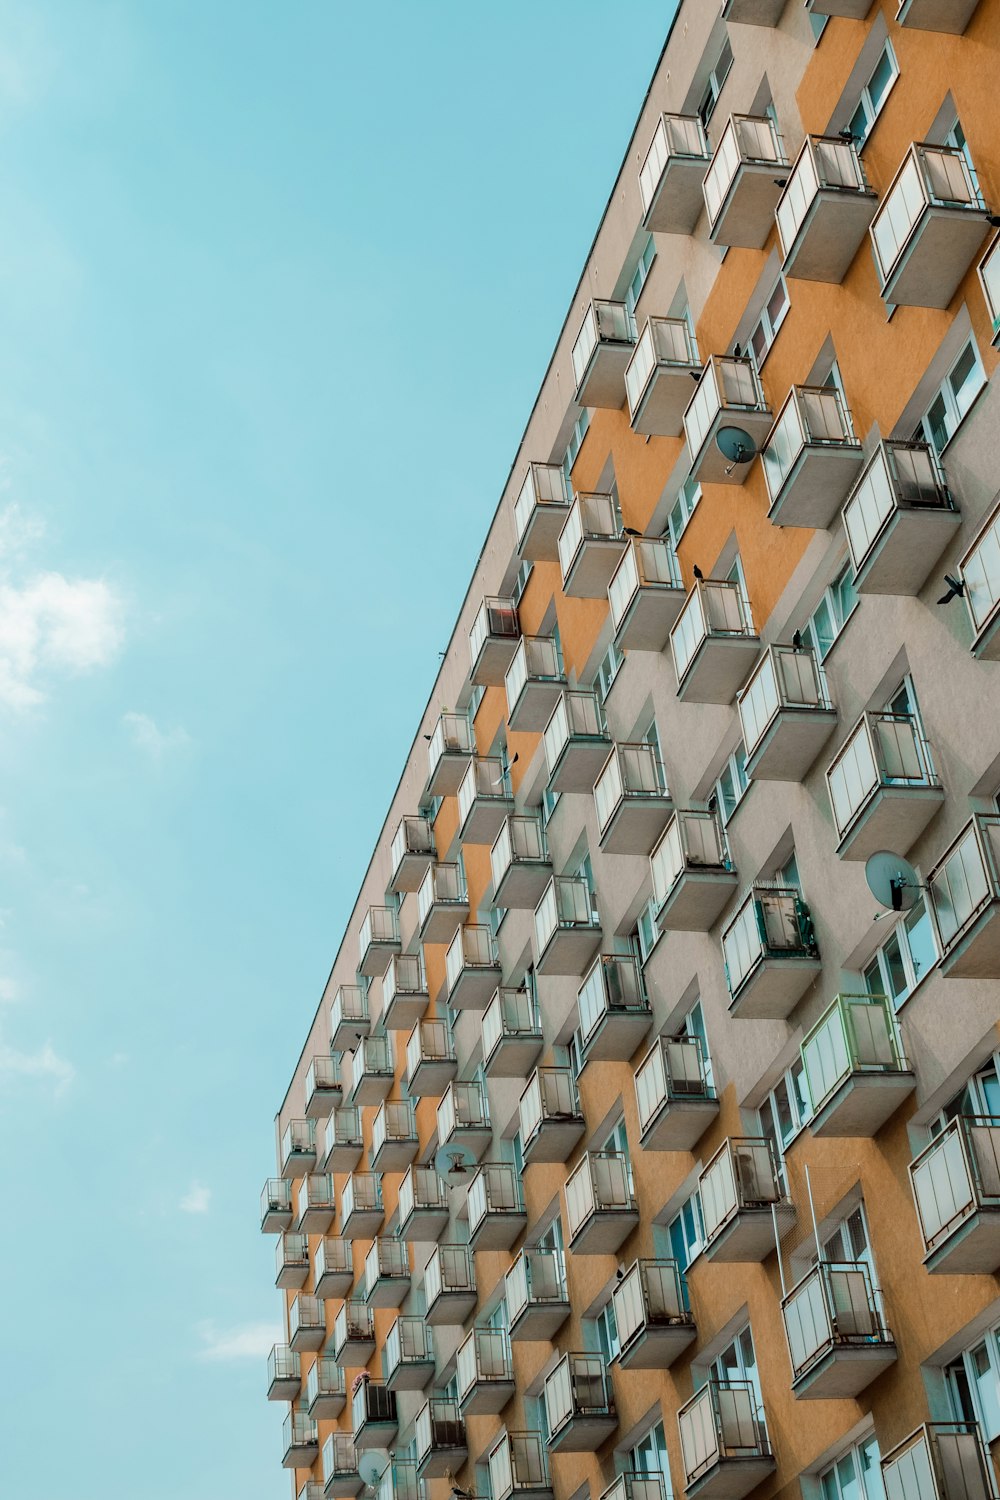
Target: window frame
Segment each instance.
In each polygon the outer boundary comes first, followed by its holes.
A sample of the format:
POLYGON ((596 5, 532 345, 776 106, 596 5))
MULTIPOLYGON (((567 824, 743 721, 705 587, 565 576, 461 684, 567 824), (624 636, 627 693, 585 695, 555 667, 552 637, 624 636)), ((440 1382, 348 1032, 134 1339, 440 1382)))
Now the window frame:
POLYGON ((974 334, 969 333, 920 419, 914 434, 915 440, 927 442, 937 456, 941 458, 971 412, 989 382, 974 334), (968 384, 969 377, 976 377, 974 387, 963 403, 953 383, 953 378, 960 364, 971 351, 972 365, 960 391, 968 384), (930 413, 940 401, 942 408, 942 420, 944 424, 944 439, 939 446, 930 413))
POLYGON ((851 131, 859 153, 863 152, 873 132, 888 99, 900 75, 899 63, 890 39, 887 35, 865 83, 861 89, 856 103, 848 119, 846 128, 851 131), (876 103, 871 93, 871 83, 887 55, 891 64, 890 76, 884 90, 876 103), (861 109, 865 108, 866 118, 863 132, 859 133, 855 128, 855 122, 861 109))
POLYGON ((746 351, 759 375, 790 310, 790 299, 786 279, 780 271, 746 340, 746 351), (772 313, 772 304, 779 290, 783 298, 780 308, 776 313, 772 313), (762 336, 762 347, 758 350, 755 344, 758 334, 762 336))
POLYGON ((667 523, 667 534, 675 551, 702 497, 702 486, 693 476, 688 475, 680 486, 669 513, 667 523))
POLYGON ((715 61, 708 75, 695 111, 706 129, 714 113, 726 81, 733 66, 734 56, 732 45, 727 33, 723 40, 715 61), (724 62, 724 67, 720 73, 720 65, 724 62))
POLYGON ((852 563, 848 560, 826 587, 820 600, 801 629, 803 641, 812 648, 819 663, 824 664, 861 602, 861 595, 854 589, 852 563), (824 647, 817 623, 817 618, 822 610, 826 611, 833 628, 833 632, 824 647), (849 607, 844 611, 844 597, 849 597, 849 607))

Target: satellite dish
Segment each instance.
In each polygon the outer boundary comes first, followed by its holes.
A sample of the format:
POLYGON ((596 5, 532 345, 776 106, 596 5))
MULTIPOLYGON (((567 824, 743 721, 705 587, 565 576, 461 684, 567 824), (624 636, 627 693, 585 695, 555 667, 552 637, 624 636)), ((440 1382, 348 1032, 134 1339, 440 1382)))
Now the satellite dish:
POLYGON ((871 855, 865 864, 865 875, 868 886, 876 901, 884 908, 897 912, 911 909, 915 904, 922 886, 916 872, 906 859, 890 851, 883 850, 871 855))
POLYGON ((458 1142, 443 1145, 439 1148, 434 1159, 434 1168, 438 1175, 450 1186, 468 1185, 468 1181, 477 1165, 476 1157, 466 1144, 458 1142))
POLYGON ((758 449, 751 435, 741 428, 734 426, 722 426, 716 435, 716 443, 725 458, 735 466, 750 462, 758 453, 758 449))
POLYGON ((390 1463, 390 1457, 387 1450, 379 1448, 363 1450, 358 1457, 357 1472, 369 1489, 376 1489, 385 1471, 390 1463))

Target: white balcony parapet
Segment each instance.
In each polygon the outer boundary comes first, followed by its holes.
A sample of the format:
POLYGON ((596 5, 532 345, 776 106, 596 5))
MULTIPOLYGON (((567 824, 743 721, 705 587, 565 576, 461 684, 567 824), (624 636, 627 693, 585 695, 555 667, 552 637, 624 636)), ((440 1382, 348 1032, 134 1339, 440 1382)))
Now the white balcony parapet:
POLYGON ((299 1353, 287 1345, 274 1345, 269 1354, 267 1364, 267 1396, 269 1400, 294 1400, 299 1396, 301 1385, 301 1362, 299 1353))
POLYGON ((398 908, 386 906, 370 906, 365 916, 359 935, 359 971, 368 976, 383 976, 393 954, 398 954, 401 950, 398 908))
POLYGON ((346 1390, 344 1370, 333 1356, 320 1354, 307 1371, 305 1391, 307 1410, 311 1417, 325 1420, 336 1419, 346 1406, 346 1390))
POLYGON ((276 1286, 283 1289, 302 1288, 309 1275, 310 1266, 307 1236, 303 1233, 296 1231, 280 1233, 275 1246, 276 1274, 276 1286))
POLYGON ((859 861, 884 848, 904 856, 942 804, 944 795, 919 724, 912 715, 886 712, 866 713, 860 718, 825 773, 839 841, 839 856, 859 861))
POLYGON ((341 1105, 331 1113, 326 1122, 324 1131, 322 1169, 326 1172, 342 1172, 355 1170, 359 1164, 363 1153, 363 1140, 359 1110, 355 1106, 341 1105))
POLYGON ((541 1433, 534 1431, 510 1431, 503 1429, 490 1447, 488 1455, 488 1468, 492 1500, 552 1500, 553 1491, 545 1445, 541 1433))
POLYGON ((484 1013, 482 1031, 482 1048, 485 1072, 492 1077, 526 1077, 537 1060, 543 1045, 543 1034, 537 997, 526 987, 521 989, 499 988, 484 1013))
POLYGON ((435 1397, 426 1403, 416 1415, 414 1430, 417 1476, 421 1480, 450 1476, 467 1461, 468 1449, 464 1420, 457 1402, 450 1399, 435 1397))
POLYGON ((643 212, 643 225, 647 230, 661 233, 690 234, 705 207, 702 186, 711 158, 711 147, 701 119, 696 115, 688 116, 664 113, 659 118, 639 173, 639 183, 643 212))
POLYGON ((558 561, 558 537, 568 513, 571 499, 561 465, 531 463, 514 506, 514 522, 519 555, 526 561, 558 561))
POLYGON ((345 1092, 348 1096, 348 1102, 353 1105, 377 1104, 386 1098, 391 1090, 394 1079, 393 1047, 390 1034, 376 1033, 358 1038, 353 1054, 345 1065, 345 1092))
POLYGON ((398 1429, 398 1417, 395 1393, 382 1383, 367 1378, 354 1384, 352 1395, 352 1422, 354 1445, 358 1449, 390 1447, 398 1429))
POLYGON ((323 1493, 327 1500, 349 1500, 358 1495, 365 1486, 363 1480, 358 1472, 358 1458, 351 1433, 346 1431, 334 1431, 324 1441, 322 1453, 323 1493))
POLYGON ((513 598, 485 597, 470 630, 469 640, 472 683, 479 686, 501 686, 521 632, 517 607, 513 598))
POLYGON ((456 1359, 456 1374, 459 1402, 463 1416, 500 1413, 513 1396, 515 1391, 509 1335, 503 1329, 475 1328, 458 1348, 456 1359))
POLYGON ((631 1171, 628 1159, 623 1153, 612 1151, 586 1152, 567 1179, 565 1189, 570 1246, 572 1253, 608 1254, 616 1252, 638 1225, 639 1214, 631 1183, 631 1171))
POLYGON ((298 1213, 296 1227, 301 1233, 323 1233, 328 1230, 335 1215, 337 1202, 334 1180, 331 1174, 321 1173, 309 1173, 300 1181, 298 1192, 298 1213))
POLYGON ((964 599, 970 618, 974 635, 972 650, 977 657, 990 660, 1000 659, 1000 528, 1000 506, 996 506, 987 517, 960 565, 960 575, 965 584, 964 599))
POLYGON ((1000 922, 996 919, 1000 906, 1000 815, 975 814, 928 876, 927 883, 942 951, 941 972, 948 977, 1000 977, 1000 922))
POLYGON ((405 816, 401 820, 394 835, 390 849, 391 873, 389 888, 396 893, 417 891, 427 867, 436 858, 433 828, 429 820, 421 816, 405 816))
POLYGON ((753 885, 721 937, 727 983, 731 998, 730 1013, 746 1019, 787 1019, 822 969, 812 919, 798 889, 753 885))
POLYGON ((484 1087, 476 1080, 466 1081, 454 1081, 448 1085, 438 1105, 436 1113, 437 1137, 440 1146, 463 1147, 478 1162, 492 1141, 492 1125, 490 1119, 488 1096, 484 1087))
POLYGON ((308 1065, 305 1082, 305 1111, 308 1118, 324 1119, 342 1098, 341 1062, 338 1054, 325 1054, 313 1058, 308 1065))
POLYGON ((508 709, 508 724, 515 730, 542 731, 559 695, 566 688, 567 683, 557 641, 553 636, 522 636, 505 677, 505 687, 508 709))
POLYGON ((341 1233, 345 1239, 369 1239, 381 1228, 384 1217, 384 1210, 380 1176, 370 1172, 352 1172, 345 1182, 341 1197, 341 1233))
POLYGON ((737 698, 746 756, 747 776, 753 779, 802 782, 837 724, 837 712, 830 699, 824 670, 811 647, 777 644, 768 645, 737 698))
POLYGON ((663 651, 669 639, 669 634, 684 601, 685 593, 679 562, 669 538, 630 538, 609 583, 608 595, 617 646, 621 649, 663 651))
POLYGON ((280 1156, 280 1170, 283 1177, 294 1179, 312 1170, 317 1163, 316 1138, 317 1131, 315 1118, 289 1120, 282 1134, 280 1156))
POLYGON ((324 1300, 342 1299, 348 1295, 354 1282, 353 1254, 351 1241, 338 1236, 325 1236, 316 1248, 314 1259, 314 1294, 324 1300))
POLYGON ((782 1311, 793 1374, 792 1391, 799 1398, 817 1399, 855 1397, 894 1362, 897 1354, 891 1331, 885 1326, 877 1290, 873 1287, 870 1268, 866 1263, 819 1260, 782 1299, 782 1311))
POLYGON ((432 1335, 423 1317, 400 1315, 391 1324, 387 1334, 383 1351, 383 1377, 387 1388, 394 1391, 407 1390, 423 1390, 433 1375, 435 1367, 435 1353, 432 1335))
POLYGON ((381 1023, 386 1030, 409 1032, 425 1011, 430 1001, 421 955, 417 953, 404 953, 392 957, 382 984, 381 1023))
POLYGON ((318 1436, 316 1422, 303 1411, 291 1410, 286 1417, 283 1426, 283 1466, 287 1468, 308 1469, 316 1460, 319 1455, 318 1436))
POLYGON ((620 1347, 619 1362, 623 1369, 666 1369, 696 1338, 695 1322, 689 1307, 684 1279, 676 1261, 669 1259, 643 1259, 634 1261, 612 1290, 612 1301, 620 1347))
POLYGON ((889 303, 944 309, 948 306, 986 237, 988 212, 972 166, 963 149, 924 142, 912 144, 883 198, 870 230, 884 300, 889 303))
POLYGON ((495 940, 491 928, 483 924, 466 924, 458 929, 447 951, 445 968, 447 1000, 450 1007, 457 1010, 468 1009, 484 1011, 501 980, 501 970, 497 956, 495 940))
POLYGON ((338 987, 331 1005, 330 1022, 332 1048, 341 1053, 352 1050, 358 1037, 369 1033, 371 1025, 367 993, 360 985, 347 985, 338 987))
POLYGON ((945 548, 953 541, 961 520, 933 450, 926 443, 886 441, 879 444, 844 506, 843 520, 855 573, 855 586, 859 593, 917 595, 945 548))
POLYGON ((984 1446, 978 1424, 965 1422, 924 1423, 881 1459, 882 1480, 887 1500, 997 1500, 997 1485, 992 1463, 984 1446))
MULTIPOLYGON (((840 284, 864 240, 878 206, 878 198, 868 182, 856 142, 840 137, 806 136, 789 174, 775 211, 784 257, 783 271, 787 277, 840 284)), ((811 8, 829 14, 825 7, 849 4, 870 8, 871 0, 822 0, 811 8)))
POLYGON ((463 713, 443 712, 435 725, 428 747, 428 791, 435 796, 455 795, 470 759, 475 751, 475 739, 468 717, 463 713))
POLYGON ((503 821, 515 808, 509 769, 506 763, 498 757, 481 757, 476 756, 469 765, 458 792, 459 835, 463 843, 490 844, 496 836, 503 821))
POLYGON ((469 1185, 467 1201, 470 1245, 475 1249, 509 1249, 527 1226, 527 1221, 520 1179, 516 1168, 511 1163, 487 1162, 480 1166, 469 1185))
POLYGON ((730 118, 721 137, 704 180, 703 191, 709 218, 709 236, 714 244, 761 249, 773 226, 775 211, 781 191, 780 179, 787 177, 788 164, 779 134, 771 118, 733 114, 730 118))
POLYGON ((750 1382, 733 1380, 723 1382, 712 1376, 677 1413, 685 1487, 689 1494, 735 1497, 745 1496, 774 1470, 776 1466, 754 1388, 750 1382))
POLYGON ((554 876, 549 882, 534 912, 534 928, 536 968, 539 973, 574 974, 581 977, 600 944, 602 934, 594 896, 586 879, 581 876, 554 876))
POLYGON ((292 1219, 292 1193, 291 1182, 284 1178, 272 1178, 267 1180, 261 1195, 261 1228, 264 1233, 280 1232, 289 1229, 292 1219))
POLYGON ((815 1136, 873 1137, 915 1087, 914 1074, 902 1052, 891 1003, 886 997, 843 993, 837 996, 800 1044, 809 1095, 813 1105, 812 1132, 815 1136))
POLYGON ((478 1302, 478 1295, 473 1254, 469 1244, 437 1244, 424 1270, 424 1293, 426 1309, 426 1320, 431 1327, 452 1324, 461 1325, 478 1302))
POLYGON ((925 1248, 924 1265, 933 1274, 990 1274, 1000 1268, 1000 1118, 962 1115, 955 1117, 910 1164, 909 1171, 920 1230, 925 1248))
POLYGON ((422 943, 437 943, 450 941, 457 929, 469 914, 468 892, 463 866, 456 862, 439 862, 429 867, 418 890, 417 908, 420 936, 422 943))
POLYGON ((583 981, 578 996, 581 1044, 585 1060, 607 1060, 628 1061, 648 1032, 652 1018, 650 1005, 639 964, 633 956, 599 955, 583 981))
POLYGON ((673 808, 661 758, 656 746, 645 741, 635 742, 616 742, 595 783, 594 796, 600 835, 600 847, 607 852, 648 855, 665 827, 673 808))
POLYGON ((670 633, 670 644, 678 684, 677 695, 682 701, 731 704, 758 654, 760 644, 748 602, 739 583, 729 579, 701 579, 695 581, 670 633))
POLYGON ((794 1213, 784 1194, 778 1179, 771 1146, 767 1139, 729 1137, 699 1174, 699 1183, 706 1240, 704 1255, 710 1260, 762 1262, 775 1251, 775 1233, 773 1215, 777 1216, 780 1234, 789 1227, 794 1213))
POLYGON ((299 1351, 314 1351, 321 1348, 326 1338, 326 1315, 324 1301, 312 1295, 301 1293, 292 1300, 288 1313, 289 1341, 292 1348, 299 1351))
POLYGON ((432 1018, 419 1020, 408 1038, 406 1049, 406 1088, 411 1097, 439 1096, 446 1084, 457 1075, 458 1068, 454 1037, 451 1027, 445 1020, 432 1018))
POLYGON ((861 444, 855 433, 851 416, 837 388, 822 386, 793 386, 779 412, 762 450, 762 461, 770 502, 769 519, 782 526, 828 528, 845 501, 862 467, 863 457, 861 444))
POLYGON ((573 1148, 582 1137, 586 1127, 580 1104, 576 1080, 570 1068, 541 1067, 534 1070, 520 1098, 519 1105, 520 1128, 525 1162, 540 1161, 566 1161, 573 1148))
POLYGON ((372 1128, 371 1161, 373 1171, 379 1173, 401 1171, 411 1164, 419 1149, 419 1144, 414 1103, 411 1099, 384 1100, 376 1111, 372 1128))
POLYGON ((696 809, 677 809, 650 857, 653 897, 657 904, 657 924, 665 929, 708 931, 717 919, 735 891, 738 878, 732 862, 725 834, 715 812, 696 809))
POLYGON ((566 1353, 545 1379, 543 1389, 551 1450, 594 1452, 618 1424, 613 1392, 608 1368, 601 1354, 566 1353))
POLYGON ((558 550, 563 583, 563 593, 570 597, 604 599, 611 576, 626 544, 622 531, 622 523, 615 497, 609 493, 581 493, 576 495, 558 539, 558 550))
POLYGON ((632 313, 626 303, 595 299, 589 305, 572 350, 572 363, 576 387, 575 400, 580 406, 605 407, 618 410, 624 403, 624 374, 635 343, 635 327, 632 313))
POLYGON ((594 689, 574 689, 563 692, 557 700, 543 732, 543 743, 550 788, 555 792, 592 793, 595 780, 608 754, 610 739, 600 698, 594 689))
POLYGON ((693 333, 686 318, 649 317, 645 323, 625 372, 625 386, 633 432, 642 435, 679 436, 683 427, 683 415, 689 399, 691 375, 700 373, 701 362, 693 333))
POLYGON ((519 1252, 505 1276, 505 1295, 510 1323, 510 1338, 514 1341, 549 1341, 568 1318, 571 1310, 567 1286, 565 1259, 561 1251, 528 1248, 519 1252))
POLYGON ((432 1166, 411 1165, 400 1182, 398 1198, 399 1237, 409 1242, 435 1242, 446 1228, 450 1217, 448 1187, 432 1166))
POLYGON ((718 1114, 720 1105, 714 1088, 708 1079, 700 1038, 683 1035, 658 1038, 636 1069, 635 1084, 642 1147, 647 1150, 666 1151, 691 1150, 718 1114))
POLYGON ((372 1243, 365 1260, 364 1281, 365 1302, 372 1308, 399 1307, 409 1292, 411 1281, 411 1269, 408 1243, 400 1239, 378 1235, 372 1243))
POLYGON ((757 448, 762 445, 773 425, 773 414, 767 403, 755 364, 749 357, 711 355, 684 413, 684 427, 691 460, 691 476, 702 483, 724 483, 741 486, 748 476, 751 454, 746 462, 735 463, 722 452, 716 441, 719 430, 726 426, 736 426, 747 433, 757 448))
POLYGON ((540 816, 532 814, 510 814, 502 824, 491 849, 491 867, 494 905, 507 909, 533 910, 552 874, 545 832, 540 816))

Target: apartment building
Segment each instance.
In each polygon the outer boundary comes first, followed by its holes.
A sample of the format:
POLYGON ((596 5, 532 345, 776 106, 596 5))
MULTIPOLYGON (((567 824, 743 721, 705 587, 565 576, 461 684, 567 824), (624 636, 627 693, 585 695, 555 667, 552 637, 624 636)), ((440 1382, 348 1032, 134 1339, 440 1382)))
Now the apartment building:
POLYGON ((274 1233, 287 1336, 269 1360, 267 1395, 288 1405, 282 1456, 298 1499, 583 1500, 798 1496, 827 1500, 996 1500, 1000 1410, 1000 381, 1000 130, 997 107, 1000 0, 682 0, 501 497, 445 657, 276 1122, 277 1172, 262 1194, 262 1229, 274 1233))

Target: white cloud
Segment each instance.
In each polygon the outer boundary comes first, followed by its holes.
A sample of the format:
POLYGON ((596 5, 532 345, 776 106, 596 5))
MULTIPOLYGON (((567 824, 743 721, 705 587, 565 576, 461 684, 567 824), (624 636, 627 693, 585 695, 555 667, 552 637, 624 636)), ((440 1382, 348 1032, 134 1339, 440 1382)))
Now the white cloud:
POLYGON ((53 1080, 55 1087, 55 1092, 58 1096, 66 1090, 75 1077, 75 1069, 69 1061, 56 1053, 50 1042, 46 1041, 38 1051, 30 1054, 0 1042, 0 1076, 14 1076, 26 1078, 53 1080))
POLYGON ((179 1205, 181 1211, 188 1214, 205 1214, 209 1211, 211 1199, 211 1189, 195 1180, 188 1191, 181 1199, 179 1205))
POLYGON ((247 1360, 264 1360, 274 1344, 280 1342, 280 1332, 270 1323, 248 1323, 224 1330, 218 1330, 213 1322, 205 1322, 198 1325, 197 1331, 203 1345, 197 1356, 200 1360, 212 1362, 247 1360))
POLYGON ((122 721, 129 731, 134 745, 157 763, 170 753, 183 751, 192 744, 191 736, 180 725, 163 731, 151 716, 137 711, 129 711, 124 714, 122 721))
POLYGON ((52 674, 80 674, 110 664, 120 649, 123 638, 121 602, 109 585, 102 579, 72 580, 57 572, 41 573, 23 583, 0 580, 0 702, 19 710, 41 702, 46 696, 44 683, 52 674))
MULTIPOLYGON (((45 533, 45 524, 40 518, 26 516, 17 503, 10 503, 0 513, 0 557, 8 557, 21 552, 41 540, 45 533)), ((5 461, 0 457, 0 490, 9 486, 9 480, 4 476, 5 461)))

